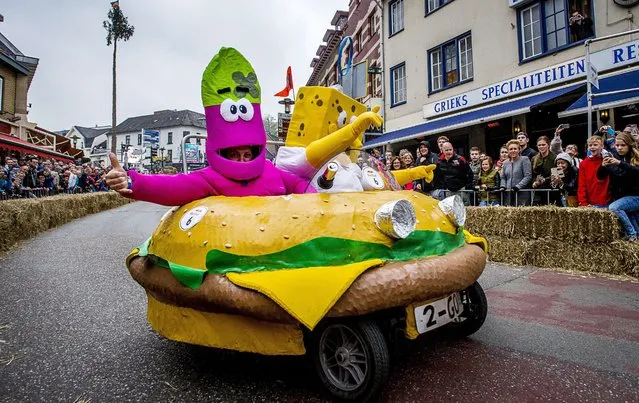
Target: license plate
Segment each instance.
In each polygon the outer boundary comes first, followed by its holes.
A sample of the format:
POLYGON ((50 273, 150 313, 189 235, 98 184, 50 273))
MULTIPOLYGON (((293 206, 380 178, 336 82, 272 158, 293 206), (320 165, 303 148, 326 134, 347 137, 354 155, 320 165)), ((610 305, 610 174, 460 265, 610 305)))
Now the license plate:
POLYGON ((414 308, 414 313, 416 321, 416 325, 417 331, 421 334, 425 333, 445 325, 451 322, 457 322, 460 315, 463 311, 463 305, 459 293, 454 293, 444 298, 424 304, 414 308))

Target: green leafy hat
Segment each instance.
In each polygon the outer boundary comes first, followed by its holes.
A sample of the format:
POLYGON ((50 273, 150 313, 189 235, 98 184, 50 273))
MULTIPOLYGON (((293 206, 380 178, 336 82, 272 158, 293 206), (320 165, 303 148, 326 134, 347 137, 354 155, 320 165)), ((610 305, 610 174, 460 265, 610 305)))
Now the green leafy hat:
POLYGON ((261 91, 257 76, 252 66, 244 56, 234 48, 225 48, 223 47, 212 59, 203 73, 201 90, 202 94, 203 107, 219 105, 226 99, 231 99, 237 101, 242 98, 246 98, 252 103, 261 103, 261 91))

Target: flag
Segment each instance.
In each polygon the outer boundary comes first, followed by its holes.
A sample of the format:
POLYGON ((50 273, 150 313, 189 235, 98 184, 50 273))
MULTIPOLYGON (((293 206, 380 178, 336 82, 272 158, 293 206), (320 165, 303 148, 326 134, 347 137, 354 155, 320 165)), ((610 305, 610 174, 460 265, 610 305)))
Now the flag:
POLYGON ((119 0, 115 0, 117 1, 113 1, 110 3, 113 9, 115 9, 119 8, 119 0))
POLYGON ((286 79, 286 87, 281 91, 275 94, 274 96, 282 97, 286 97, 288 96, 290 91, 294 89, 292 77, 291 67, 289 66, 287 70, 286 79))

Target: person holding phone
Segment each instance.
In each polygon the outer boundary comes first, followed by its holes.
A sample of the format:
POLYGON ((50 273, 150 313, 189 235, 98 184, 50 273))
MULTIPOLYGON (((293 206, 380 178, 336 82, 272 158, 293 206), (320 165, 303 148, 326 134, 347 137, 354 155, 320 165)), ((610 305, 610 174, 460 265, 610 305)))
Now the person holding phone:
POLYGON ((562 195, 561 200, 561 204, 565 207, 578 207, 577 191, 578 187, 577 169, 573 165, 571 156, 565 152, 558 155, 555 160, 555 167, 551 171, 551 187, 554 189, 559 189, 562 195))
POLYGON ((608 208, 617 215, 625 232, 626 239, 630 241, 637 241, 639 234, 639 149, 633 137, 629 133, 620 132, 616 134, 615 152, 605 156, 601 166, 597 172, 597 177, 601 179, 609 177, 613 201, 608 208))

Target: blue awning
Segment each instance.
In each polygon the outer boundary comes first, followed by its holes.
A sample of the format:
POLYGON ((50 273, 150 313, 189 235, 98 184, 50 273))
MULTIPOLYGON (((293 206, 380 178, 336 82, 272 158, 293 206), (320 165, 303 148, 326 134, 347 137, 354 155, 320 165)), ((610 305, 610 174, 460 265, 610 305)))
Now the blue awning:
MULTIPOLYGON (((593 88, 593 94, 635 88, 639 88, 639 70, 632 71, 599 79, 599 89, 593 88)), ((594 97, 592 102, 594 111, 612 108, 629 104, 639 102, 639 89, 636 91, 618 94, 606 95, 599 97, 594 97)), ((572 116, 580 114, 587 114, 587 95, 585 94, 563 112, 559 113, 559 117, 563 117, 572 116)))
POLYGON ((431 121, 414 126, 387 133, 365 144, 365 148, 386 144, 409 140, 421 136, 427 136, 459 128, 466 127, 511 116, 530 112, 531 108, 566 94, 584 85, 581 83, 542 93, 538 93, 527 97, 515 99, 485 108, 472 110, 467 112, 431 121))

